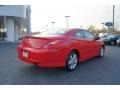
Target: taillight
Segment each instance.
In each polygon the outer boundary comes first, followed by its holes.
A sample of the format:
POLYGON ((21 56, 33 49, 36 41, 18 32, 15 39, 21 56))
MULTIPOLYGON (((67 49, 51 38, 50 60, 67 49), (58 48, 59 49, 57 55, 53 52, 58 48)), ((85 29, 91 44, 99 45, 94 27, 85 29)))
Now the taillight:
POLYGON ((63 40, 54 40, 56 41, 52 41, 43 46, 43 48, 60 48, 62 46, 63 42, 63 40))

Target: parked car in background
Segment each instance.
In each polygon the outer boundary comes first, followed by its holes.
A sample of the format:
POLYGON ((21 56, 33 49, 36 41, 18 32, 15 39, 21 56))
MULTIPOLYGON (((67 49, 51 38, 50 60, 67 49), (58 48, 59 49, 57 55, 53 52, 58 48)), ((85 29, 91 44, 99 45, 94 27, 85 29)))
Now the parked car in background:
POLYGON ((99 33, 98 37, 100 37, 100 38, 108 35, 108 33, 99 33))
POLYGON ((38 35, 26 36, 18 47, 18 56, 22 61, 40 66, 41 67, 66 67, 67 70, 71 70, 70 71, 75 69, 78 63, 86 60, 90 60, 90 58, 98 56, 101 57, 105 56, 104 55, 105 47, 103 42, 99 40, 90 32, 86 30, 80 29, 61 29, 59 30, 49 30, 39 34, 38 35))
POLYGON ((105 38, 101 40, 106 44, 113 45, 113 46, 117 44, 118 43, 116 43, 119 38, 120 40, 120 35, 118 34, 114 35, 109 35, 105 38))
POLYGON ((104 35, 106 36, 102 36, 101 35, 100 40, 104 41, 106 39, 108 39, 106 38, 110 35, 104 35))
POLYGON ((120 48, 120 39, 117 40, 117 44, 120 48))

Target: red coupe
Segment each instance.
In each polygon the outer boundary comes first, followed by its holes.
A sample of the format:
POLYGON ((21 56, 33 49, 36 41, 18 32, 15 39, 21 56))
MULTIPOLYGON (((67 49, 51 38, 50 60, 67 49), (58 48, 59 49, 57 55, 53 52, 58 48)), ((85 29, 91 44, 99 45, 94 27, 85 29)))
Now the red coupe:
POLYGON ((70 71, 75 69, 78 63, 89 59, 93 57, 100 56, 98 57, 103 57, 104 55, 105 48, 104 43, 97 38, 90 32, 86 30, 80 29, 74 28, 76 29, 65 29, 51 30, 43 32, 37 35, 27 36, 26 36, 18 47, 18 56, 22 61, 40 66, 41 67, 66 67, 67 70, 71 70, 70 71))

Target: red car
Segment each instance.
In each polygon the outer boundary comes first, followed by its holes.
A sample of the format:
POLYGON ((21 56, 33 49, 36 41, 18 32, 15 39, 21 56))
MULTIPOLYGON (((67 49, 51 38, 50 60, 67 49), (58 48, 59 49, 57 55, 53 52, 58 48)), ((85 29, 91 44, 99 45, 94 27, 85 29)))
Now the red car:
POLYGON ((104 43, 97 38, 90 32, 86 30, 75 28, 77 29, 65 29, 46 31, 39 34, 38 35, 26 36, 18 47, 18 56, 22 61, 40 66, 41 67, 66 67, 68 71, 69 69, 70 71, 75 69, 78 63, 89 59, 93 57, 100 56, 98 57, 103 57, 104 55, 105 48, 104 43))

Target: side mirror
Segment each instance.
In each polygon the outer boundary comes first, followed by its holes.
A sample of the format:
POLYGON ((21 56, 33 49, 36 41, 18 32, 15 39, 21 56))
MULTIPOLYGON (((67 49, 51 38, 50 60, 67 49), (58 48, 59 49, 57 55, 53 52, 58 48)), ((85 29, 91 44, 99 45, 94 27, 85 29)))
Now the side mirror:
POLYGON ((95 37, 95 40, 100 40, 100 37, 95 37))

